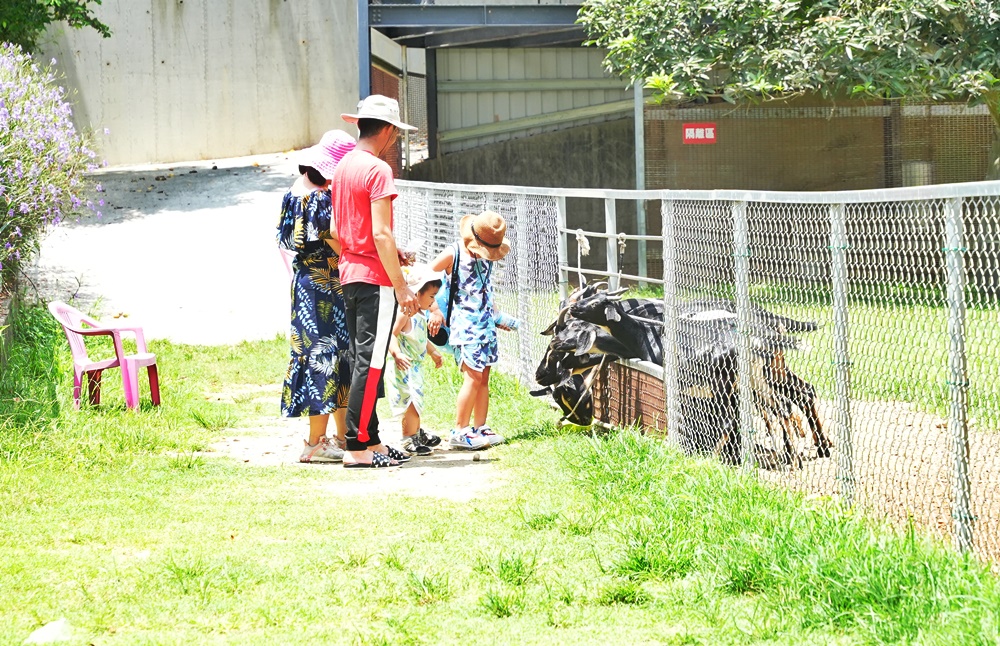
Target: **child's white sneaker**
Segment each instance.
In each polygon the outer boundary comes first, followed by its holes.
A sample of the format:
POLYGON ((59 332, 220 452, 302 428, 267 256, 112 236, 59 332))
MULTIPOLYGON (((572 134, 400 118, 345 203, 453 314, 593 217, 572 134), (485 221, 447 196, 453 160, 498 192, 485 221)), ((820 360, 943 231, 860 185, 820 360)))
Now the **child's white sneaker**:
POLYGON ((479 450, 491 447, 491 445, 488 439, 479 434, 471 427, 467 427, 459 430, 452 430, 450 435, 449 442, 450 448, 458 450, 479 450))
POLYGON ((474 429, 475 432, 488 441, 490 446, 494 446, 505 442, 505 438, 502 436, 496 433, 487 425, 483 425, 474 429))
POLYGON ((311 445, 304 441, 304 448, 300 456, 299 461, 303 463, 325 463, 342 462, 344 455, 344 450, 324 435, 315 445, 311 445))

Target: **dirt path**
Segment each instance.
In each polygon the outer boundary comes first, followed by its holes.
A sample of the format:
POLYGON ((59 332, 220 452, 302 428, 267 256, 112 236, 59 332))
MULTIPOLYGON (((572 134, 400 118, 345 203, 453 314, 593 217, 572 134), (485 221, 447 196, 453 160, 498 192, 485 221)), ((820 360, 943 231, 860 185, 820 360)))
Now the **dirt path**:
POLYGON ((190 344, 232 344, 243 340, 269 338, 286 331, 288 316, 288 276, 273 240, 281 197, 293 181, 295 171, 286 153, 235 159, 168 165, 118 167, 101 172, 97 178, 105 190, 93 199, 104 198, 103 218, 89 217, 57 227, 44 240, 36 264, 27 272, 44 300, 74 301, 77 306, 104 316, 123 314, 144 327, 148 338, 163 338, 190 344))
MULTIPOLYGON (((260 417, 246 429, 231 429, 202 454, 208 457, 230 457, 250 466, 309 469, 330 472, 330 483, 326 486, 331 494, 345 496, 398 494, 466 502, 488 493, 504 481, 503 473, 494 465, 502 458, 503 449, 474 453, 448 450, 447 446, 439 446, 432 455, 413 458, 401 467, 369 472, 345 471, 339 464, 317 465, 297 462, 306 433, 306 421, 302 419, 291 420, 278 417, 260 417)), ((253 393, 255 402, 277 406, 281 387, 266 385, 251 389, 232 390, 208 395, 212 400, 224 402, 253 393)), ((388 443, 399 446, 401 431, 397 420, 383 420, 381 430, 388 443)))

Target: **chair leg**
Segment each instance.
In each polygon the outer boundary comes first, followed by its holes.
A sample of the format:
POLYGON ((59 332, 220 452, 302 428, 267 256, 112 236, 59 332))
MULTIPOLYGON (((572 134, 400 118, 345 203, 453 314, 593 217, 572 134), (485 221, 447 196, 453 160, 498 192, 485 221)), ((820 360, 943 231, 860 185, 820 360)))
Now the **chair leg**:
POLYGON ((100 397, 101 379, 102 371, 98 370, 99 371, 92 371, 87 373, 89 400, 91 405, 96 406, 100 404, 100 397))
POLYGON ((82 373, 74 370, 74 376, 73 399, 75 409, 79 410, 80 404, 82 385, 82 373))
POLYGON ((139 409, 139 402, 137 368, 134 360, 126 359, 122 359, 121 364, 124 393, 127 407, 133 409, 139 409))
POLYGON ((148 365, 148 376, 152 402, 154 406, 160 406, 160 397, 158 381, 158 372, 156 364, 148 365))

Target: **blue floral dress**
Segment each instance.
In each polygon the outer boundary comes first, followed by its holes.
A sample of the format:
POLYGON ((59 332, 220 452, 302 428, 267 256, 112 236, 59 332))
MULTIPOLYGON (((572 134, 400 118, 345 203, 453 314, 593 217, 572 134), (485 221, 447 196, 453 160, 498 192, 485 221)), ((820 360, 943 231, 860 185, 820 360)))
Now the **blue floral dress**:
POLYGON ((282 414, 286 417, 310 416, 328 414, 347 404, 350 381, 350 371, 346 362, 348 339, 345 309, 338 267, 339 257, 326 241, 330 238, 331 196, 330 191, 317 191, 299 194, 294 186, 283 198, 277 236, 278 247, 296 252, 293 266, 290 346, 291 356, 284 382, 281 403, 282 414))
POLYGON ((498 345, 492 285, 490 279, 494 263, 483 259, 473 259, 456 243, 454 252, 459 254, 457 288, 452 313, 449 342, 458 364, 464 363, 478 373, 498 362, 498 345))
POLYGON ((386 359, 388 373, 386 382, 388 398, 394 415, 402 415, 412 403, 418 414, 422 414, 423 406, 424 360, 427 354, 427 318, 422 312, 411 318, 410 330, 402 332, 396 337, 400 350, 412 363, 409 370, 399 370, 391 356, 386 359))

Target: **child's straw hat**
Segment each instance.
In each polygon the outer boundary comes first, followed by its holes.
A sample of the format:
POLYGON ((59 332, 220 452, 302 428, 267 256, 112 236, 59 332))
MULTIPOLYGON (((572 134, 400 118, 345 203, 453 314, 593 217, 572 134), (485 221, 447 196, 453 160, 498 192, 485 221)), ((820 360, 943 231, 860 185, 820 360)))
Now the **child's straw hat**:
POLYGON ((494 261, 500 260, 510 252, 510 244, 505 235, 507 226, 503 217, 494 212, 487 211, 477 215, 466 215, 460 222, 460 233, 467 249, 478 256, 487 260, 494 261))

